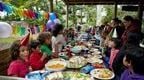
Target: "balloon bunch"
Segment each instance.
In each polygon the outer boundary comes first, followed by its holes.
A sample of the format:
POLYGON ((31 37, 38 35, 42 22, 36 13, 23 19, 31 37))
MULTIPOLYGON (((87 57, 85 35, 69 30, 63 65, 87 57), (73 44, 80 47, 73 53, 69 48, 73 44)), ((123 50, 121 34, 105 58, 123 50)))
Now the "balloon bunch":
POLYGON ((56 14, 57 13, 50 13, 49 16, 49 21, 48 19, 46 26, 48 31, 49 30, 53 30, 54 29, 54 25, 57 24, 61 24, 61 23, 56 14))

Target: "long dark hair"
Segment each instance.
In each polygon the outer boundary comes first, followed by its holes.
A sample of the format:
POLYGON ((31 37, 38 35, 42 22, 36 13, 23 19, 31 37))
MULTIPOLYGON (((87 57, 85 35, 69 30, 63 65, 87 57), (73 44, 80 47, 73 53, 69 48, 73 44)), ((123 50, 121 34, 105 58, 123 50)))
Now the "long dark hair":
POLYGON ((132 64, 132 66, 134 73, 142 75, 144 75, 144 49, 138 47, 134 47, 136 48, 128 50, 126 52, 126 61, 132 64))
POLYGON ((19 50, 21 45, 20 44, 20 40, 15 40, 17 41, 14 41, 10 48, 11 60, 15 60, 18 59, 20 51, 19 50))
POLYGON ((38 40, 32 40, 29 45, 30 52, 33 52, 32 49, 35 49, 40 46, 40 44, 38 40))
POLYGON ((60 32, 61 31, 63 30, 63 25, 61 24, 55 24, 54 26, 54 30, 52 31, 52 35, 56 37, 60 32))
POLYGON ((112 38, 111 41, 113 41, 115 45, 115 49, 120 49, 122 44, 121 45, 121 40, 116 38, 112 38))

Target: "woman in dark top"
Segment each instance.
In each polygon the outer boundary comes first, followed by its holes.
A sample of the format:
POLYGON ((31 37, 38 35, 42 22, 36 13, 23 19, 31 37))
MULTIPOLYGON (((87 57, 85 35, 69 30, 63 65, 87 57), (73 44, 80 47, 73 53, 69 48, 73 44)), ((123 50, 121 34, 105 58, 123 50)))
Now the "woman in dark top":
POLYGON ((124 22, 125 30, 121 38, 123 43, 123 45, 127 42, 128 38, 128 35, 130 32, 135 33, 140 33, 141 31, 141 23, 138 19, 134 19, 130 16, 125 16, 124 18, 124 22))

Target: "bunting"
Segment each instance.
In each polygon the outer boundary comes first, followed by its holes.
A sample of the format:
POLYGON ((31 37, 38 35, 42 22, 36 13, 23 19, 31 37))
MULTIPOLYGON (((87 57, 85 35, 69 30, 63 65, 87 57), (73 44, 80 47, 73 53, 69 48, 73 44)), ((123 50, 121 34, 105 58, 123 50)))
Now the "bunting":
POLYGON ((25 18, 32 19, 40 19, 41 17, 45 19, 49 19, 49 13, 47 12, 39 13, 41 12, 36 12, 32 10, 28 9, 25 9, 17 8, 9 4, 5 4, 1 2, 0 3, 0 11, 4 11, 8 13, 6 14, 12 14, 12 13, 16 14, 22 18, 27 17, 25 18))
MULTIPOLYGON (((13 25, 13 29, 12 27, 13 31, 12 33, 15 35, 22 36, 26 34, 27 34, 27 29, 28 31, 27 27, 20 25, 13 25)), ((37 34, 37 33, 46 31, 46 29, 44 25, 39 25, 41 26, 36 25, 34 27, 33 25, 30 29, 31 33, 31 36, 33 34, 37 34)))

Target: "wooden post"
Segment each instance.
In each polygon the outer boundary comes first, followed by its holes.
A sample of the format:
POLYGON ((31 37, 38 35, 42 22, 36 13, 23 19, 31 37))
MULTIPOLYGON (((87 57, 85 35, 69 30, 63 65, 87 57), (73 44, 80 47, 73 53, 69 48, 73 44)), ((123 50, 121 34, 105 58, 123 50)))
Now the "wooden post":
POLYGON ((117 16, 117 1, 115 2, 114 11, 114 18, 118 17, 117 16))
POLYGON ((56 4, 57 6, 58 1, 56 0, 56 4))
POLYGON ((138 14, 137 15, 139 20, 142 21, 143 11, 143 6, 140 2, 138 8, 138 14))
POLYGON ((49 0, 50 2, 50 12, 53 12, 53 0, 49 0))
POLYGON ((73 25, 75 28, 76 24, 76 18, 75 13, 76 15, 75 10, 75 6, 73 6, 73 25))
POLYGON ((68 25, 69 13, 69 5, 67 5, 67 9, 66 16, 67 14, 66 18, 67 16, 66 21, 66 27, 68 28, 69 25, 68 25))
POLYGON ((82 15, 83 17, 82 12, 82 6, 81 8, 81 18, 80 16, 81 20, 81 25, 82 23, 82 15))

